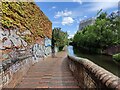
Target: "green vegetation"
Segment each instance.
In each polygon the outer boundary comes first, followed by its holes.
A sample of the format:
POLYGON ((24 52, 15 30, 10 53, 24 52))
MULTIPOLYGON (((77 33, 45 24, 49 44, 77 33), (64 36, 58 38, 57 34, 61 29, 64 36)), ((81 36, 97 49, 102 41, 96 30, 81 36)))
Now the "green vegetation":
POLYGON ((114 59, 118 62, 120 62, 120 53, 113 55, 113 59, 114 59))
POLYGON ((68 39, 70 43, 71 42, 73 41, 73 38, 70 38, 68 39))
POLYGON ((101 53, 101 51, 107 48, 107 47, 116 45, 120 44, 120 17, 119 17, 114 13, 113 13, 108 17, 107 13, 103 13, 103 11, 96 19, 94 24, 92 25, 86 26, 84 29, 77 32, 74 37, 73 42, 77 47, 81 47, 89 50, 92 50, 98 53, 101 53))
POLYGON ((53 46, 57 46, 61 52, 61 50, 62 50, 64 46, 68 44, 68 36, 67 32, 64 32, 60 29, 62 28, 54 28, 52 32, 52 44, 53 46))
POLYGON ((25 35, 25 37, 23 38, 26 42, 31 43, 32 41, 31 36, 29 35, 25 35))
POLYGON ((0 21, 2 25, 3 28, 7 28, 8 30, 12 28, 19 28, 19 32, 21 33, 25 31, 25 30, 29 30, 32 34, 29 38, 25 36, 24 38, 30 42, 30 41, 34 42, 35 38, 38 37, 42 37, 46 36, 51 37, 51 34, 49 34, 49 30, 53 29, 51 28, 50 28, 52 24, 46 16, 39 8, 35 3, 31 2, 2 2, 1 8, 0 6, 0 11, 2 11, 2 19, 0 21), (49 26, 46 26, 47 25, 49 26))

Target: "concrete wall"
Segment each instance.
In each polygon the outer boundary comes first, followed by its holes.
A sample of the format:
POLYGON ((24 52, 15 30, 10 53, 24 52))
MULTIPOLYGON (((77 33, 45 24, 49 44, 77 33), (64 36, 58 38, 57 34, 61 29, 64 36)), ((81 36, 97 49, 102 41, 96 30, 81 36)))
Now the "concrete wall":
POLYGON ((112 90, 110 89, 116 90, 120 90, 120 78, 119 78, 111 73, 107 71, 101 67, 95 64, 89 60, 87 59, 81 58, 70 56, 68 56, 68 64, 71 71, 73 75, 76 79, 78 82, 78 84, 82 90, 85 89, 85 90, 89 89, 102 90, 112 90))
POLYGON ((79 30, 83 29, 84 28, 89 25, 91 25, 95 23, 95 18, 88 18, 90 19, 82 20, 79 25, 79 30))

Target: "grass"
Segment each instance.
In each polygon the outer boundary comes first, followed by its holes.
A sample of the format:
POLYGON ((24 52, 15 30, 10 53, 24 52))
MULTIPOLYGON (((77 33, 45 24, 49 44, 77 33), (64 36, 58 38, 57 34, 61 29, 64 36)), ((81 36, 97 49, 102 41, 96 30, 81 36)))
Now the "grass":
POLYGON ((117 61, 118 62, 120 62, 120 53, 113 55, 113 59, 117 61))

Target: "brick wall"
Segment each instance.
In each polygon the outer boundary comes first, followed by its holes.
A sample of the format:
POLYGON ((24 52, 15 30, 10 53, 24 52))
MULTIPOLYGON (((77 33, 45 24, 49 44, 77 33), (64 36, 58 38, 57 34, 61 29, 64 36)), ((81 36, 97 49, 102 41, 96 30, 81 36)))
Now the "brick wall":
POLYGON ((40 60, 41 59, 45 56, 50 55, 51 51, 51 47, 45 47, 44 44, 44 38, 46 37, 51 38, 52 34, 52 24, 50 20, 48 18, 40 9, 35 3, 31 2, 2 2, 2 8, 0 8, 2 12, 2 22, 0 25, 0 87, 14 87, 20 80, 24 74, 28 71, 29 67, 40 60), (36 48, 36 51, 32 51, 32 47, 36 44, 38 44, 36 48), (32 55, 32 57, 31 57, 23 59, 25 55, 27 57, 28 55, 32 55), (6 22, 10 23, 8 24, 4 23, 6 22), (35 54, 39 54, 39 56, 37 55, 35 54), (7 9, 6 7, 7 5, 7 9))
POLYGON ((76 79, 78 81, 78 85, 83 89, 84 87, 84 89, 103 90, 101 89, 105 90, 109 90, 112 89, 116 90, 120 90, 120 78, 114 75, 108 71, 107 71, 101 67, 95 64, 89 60, 87 59, 81 58, 70 56, 68 56, 68 64, 71 71, 73 75, 76 79))
POLYGON ((110 47, 103 51, 104 54, 111 55, 118 53, 120 53, 120 45, 118 45, 110 47))

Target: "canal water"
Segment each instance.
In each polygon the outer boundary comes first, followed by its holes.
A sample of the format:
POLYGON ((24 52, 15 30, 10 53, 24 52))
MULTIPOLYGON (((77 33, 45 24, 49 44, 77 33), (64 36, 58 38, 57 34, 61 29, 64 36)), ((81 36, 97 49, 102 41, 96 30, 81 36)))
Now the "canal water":
POLYGON ((68 52, 70 55, 79 57, 86 58, 90 60, 100 66, 114 74, 119 77, 120 77, 120 65, 119 65, 114 61, 113 60, 111 56, 101 55, 95 54, 91 54, 82 50, 76 48, 72 46, 68 46, 68 52))

